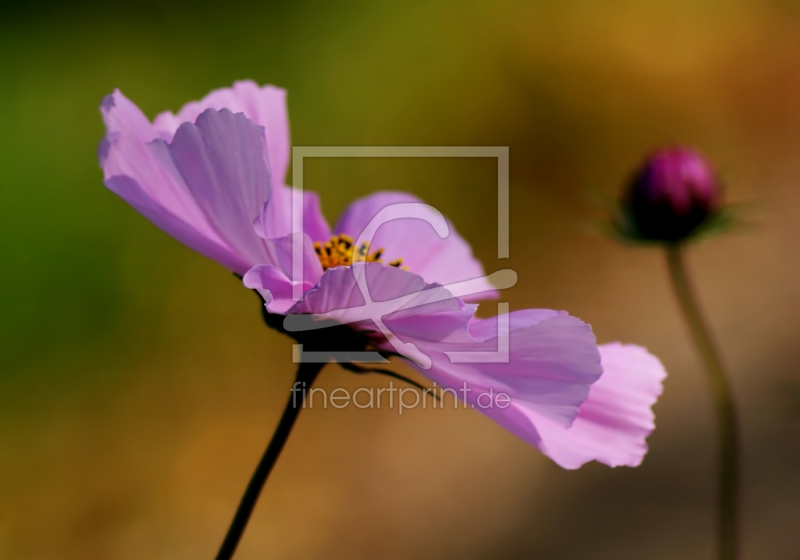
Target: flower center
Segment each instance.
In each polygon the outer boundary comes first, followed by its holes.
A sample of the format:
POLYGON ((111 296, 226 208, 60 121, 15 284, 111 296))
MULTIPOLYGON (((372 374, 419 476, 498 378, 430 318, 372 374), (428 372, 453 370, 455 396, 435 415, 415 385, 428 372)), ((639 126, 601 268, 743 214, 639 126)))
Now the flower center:
MULTIPOLYGON (((332 237, 329 241, 324 244, 320 242, 314 242, 314 248, 316 253, 324 270, 335 267, 342 266, 350 266, 354 263, 359 262, 376 262, 383 263, 381 257, 383 252, 382 248, 372 252, 369 251, 369 242, 362 243, 359 247, 355 247, 353 238, 345 234, 339 234, 332 237)), ((402 266, 402 259, 397 259, 390 262, 389 266, 406 268, 402 266)))

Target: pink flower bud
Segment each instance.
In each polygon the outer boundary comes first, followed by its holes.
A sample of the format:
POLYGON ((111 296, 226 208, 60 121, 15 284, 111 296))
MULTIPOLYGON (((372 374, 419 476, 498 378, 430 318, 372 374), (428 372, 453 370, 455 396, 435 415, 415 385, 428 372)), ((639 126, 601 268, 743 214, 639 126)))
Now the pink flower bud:
POLYGON ((639 237, 655 241, 676 242, 691 236, 701 224, 718 211, 720 205, 721 191, 713 169, 707 160, 698 152, 686 147, 676 146, 660 150, 651 155, 637 172, 629 186, 624 201, 628 216, 639 237))

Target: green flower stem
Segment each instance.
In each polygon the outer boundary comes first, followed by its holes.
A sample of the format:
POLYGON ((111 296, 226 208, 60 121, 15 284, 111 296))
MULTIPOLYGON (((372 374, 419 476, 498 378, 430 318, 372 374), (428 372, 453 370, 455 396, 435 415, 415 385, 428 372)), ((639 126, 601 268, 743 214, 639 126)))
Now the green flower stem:
POLYGON ((288 438, 303 405, 307 391, 311 386, 325 364, 321 363, 300 363, 293 387, 288 402, 278 425, 268 446, 249 483, 225 538, 215 560, 230 560, 233 556, 264 485, 288 438))
POLYGON ((717 419, 719 440, 718 489, 718 559, 723 560, 734 560, 738 558, 738 529, 739 441, 736 412, 725 372, 717 350, 699 308, 688 277, 681 245, 673 245, 666 248, 669 273, 679 304, 705 365, 713 393, 717 419))

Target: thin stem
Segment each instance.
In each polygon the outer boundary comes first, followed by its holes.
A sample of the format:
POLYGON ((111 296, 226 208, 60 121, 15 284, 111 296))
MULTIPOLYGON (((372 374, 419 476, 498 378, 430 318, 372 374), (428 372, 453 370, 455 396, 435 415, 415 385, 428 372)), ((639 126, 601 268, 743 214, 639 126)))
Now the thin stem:
POLYGON ((705 364, 714 397, 718 427, 719 442, 718 501, 719 512, 718 529, 718 559, 723 560, 735 560, 738 556, 738 503, 739 467, 739 442, 736 412, 725 372, 717 350, 694 296, 685 266, 681 246, 675 245, 667 247, 667 262, 672 283, 679 303, 692 335, 705 364))
POLYGON ((306 394, 324 365, 324 363, 300 363, 285 410, 266 450, 253 474, 215 560, 230 560, 233 556, 263 487, 287 440, 303 405, 306 394))

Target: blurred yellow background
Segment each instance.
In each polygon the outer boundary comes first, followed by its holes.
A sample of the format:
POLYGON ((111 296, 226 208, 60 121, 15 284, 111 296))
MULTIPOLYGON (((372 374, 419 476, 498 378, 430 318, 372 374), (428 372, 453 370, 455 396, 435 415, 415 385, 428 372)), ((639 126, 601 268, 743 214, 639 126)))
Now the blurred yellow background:
MULTIPOLYGON (((758 228, 705 242, 692 250, 690 264, 731 373, 741 412, 744 442, 744 549, 746 559, 800 558, 800 343, 800 4, 790 0, 509 1, 249 2, 60 3, 43 1, 0 7, 0 365, 0 559, 211 559, 280 414, 292 378, 291 341, 263 327, 257 299, 228 272, 164 235, 104 187, 94 151, 104 132, 97 105, 117 86, 151 117, 245 77, 287 88, 294 145, 499 145, 511 147, 511 260, 496 260, 496 171, 492 160, 309 160, 305 187, 320 192, 331 223, 351 199, 382 188, 412 191, 448 215, 490 271, 512 265, 521 281, 505 295, 513 308, 562 308, 592 324, 599 340, 641 343, 663 359, 669 373, 647 459, 637 470, 590 464, 578 471, 564 471, 475 411, 319 409, 304 412, 251 520, 237 558, 702 559, 712 558, 714 425, 704 374, 673 301, 658 250, 625 247, 588 232, 593 216, 591 192, 615 194, 648 149, 674 140, 699 147, 717 164, 731 201, 756 201, 758 228)), ((356 377, 330 365, 321 377, 321 387, 384 386, 385 379, 356 377)))

